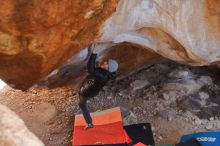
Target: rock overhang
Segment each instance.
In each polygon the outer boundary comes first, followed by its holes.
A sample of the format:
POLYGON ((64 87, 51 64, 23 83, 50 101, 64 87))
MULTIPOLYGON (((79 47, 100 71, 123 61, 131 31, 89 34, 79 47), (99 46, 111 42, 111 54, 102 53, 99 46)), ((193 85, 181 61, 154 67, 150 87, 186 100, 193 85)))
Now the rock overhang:
POLYGON ((46 0, 37 3, 36 0, 25 2, 24 0, 18 1, 9 0, 4 2, 3 6, 7 6, 8 10, 4 12, 0 12, 1 17, 0 28, 0 50, 1 54, 0 61, 1 65, 0 70, 0 77, 10 85, 15 88, 26 89, 43 79, 52 71, 61 67, 66 61, 72 57, 75 62, 75 66, 73 62, 75 73, 79 74, 85 69, 85 64, 86 50, 81 56, 77 54, 88 46, 92 42, 99 42, 103 43, 105 49, 101 52, 99 60, 111 56, 113 56, 121 62, 121 73, 133 70, 135 66, 147 64, 166 58, 173 60, 177 62, 196 66, 217 64, 219 60, 220 49, 220 15, 219 0, 208 0, 202 1, 198 0, 182 1, 174 0, 169 2, 162 0, 140 0, 132 1, 120 0, 104 1, 96 0, 87 2, 75 1, 59 1, 50 2, 46 0), (12 14, 17 11, 19 14, 12 14), (113 46, 118 49, 112 49, 113 46), (76 61, 77 57, 79 61, 76 61))

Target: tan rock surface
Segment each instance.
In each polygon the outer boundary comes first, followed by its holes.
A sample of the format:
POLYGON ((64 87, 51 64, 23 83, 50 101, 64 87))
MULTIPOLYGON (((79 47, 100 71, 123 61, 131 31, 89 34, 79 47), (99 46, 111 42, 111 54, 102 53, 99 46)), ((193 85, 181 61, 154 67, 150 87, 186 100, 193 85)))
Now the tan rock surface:
POLYGON ((0 105, 0 145, 3 146, 44 146, 44 144, 31 132, 28 129, 24 123, 25 122, 21 119, 13 112, 7 107, 1 104, 0 105))
POLYGON ((101 41, 113 41, 118 43, 125 41, 141 45, 165 57, 178 62, 193 65, 207 65, 215 63, 219 61, 220 49, 220 0, 188 0, 184 1, 176 0, 139 0, 131 1, 121 0, 117 7, 117 11, 107 20, 102 30, 102 34, 100 38, 101 41))

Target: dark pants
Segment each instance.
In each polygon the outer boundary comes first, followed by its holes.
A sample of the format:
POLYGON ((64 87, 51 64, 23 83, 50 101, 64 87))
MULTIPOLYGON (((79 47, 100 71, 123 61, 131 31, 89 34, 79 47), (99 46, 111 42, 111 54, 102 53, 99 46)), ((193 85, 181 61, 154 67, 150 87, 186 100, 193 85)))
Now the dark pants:
POLYGON ((79 107, 80 107, 85 120, 87 124, 91 124, 92 123, 92 119, 90 113, 88 109, 88 107, 87 100, 90 99, 82 96, 79 96, 80 101, 79 102, 79 107))

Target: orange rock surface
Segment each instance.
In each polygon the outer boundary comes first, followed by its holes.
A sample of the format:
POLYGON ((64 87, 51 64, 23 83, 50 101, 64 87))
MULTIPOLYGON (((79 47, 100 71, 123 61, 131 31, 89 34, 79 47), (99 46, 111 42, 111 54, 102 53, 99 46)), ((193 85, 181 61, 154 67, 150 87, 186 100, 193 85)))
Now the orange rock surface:
POLYGON ((0 77, 11 86, 15 88, 26 89, 50 73, 54 69, 60 66, 69 58, 84 48, 95 39, 99 32, 99 28, 108 17, 115 11, 117 4, 117 0, 60 0, 3 0, 0 5, 0 77))

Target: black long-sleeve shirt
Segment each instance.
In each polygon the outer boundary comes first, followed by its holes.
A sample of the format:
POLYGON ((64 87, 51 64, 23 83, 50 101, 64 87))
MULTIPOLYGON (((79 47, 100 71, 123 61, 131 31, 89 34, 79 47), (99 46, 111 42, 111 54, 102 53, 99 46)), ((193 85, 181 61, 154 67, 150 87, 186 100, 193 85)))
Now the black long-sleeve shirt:
POLYGON ((97 55, 98 54, 91 54, 91 55, 88 62, 87 67, 89 75, 87 76, 83 82, 79 92, 81 96, 89 98, 96 96, 99 92, 105 85, 110 79, 114 79, 116 75, 115 73, 112 73, 108 71, 98 67, 98 68, 95 67, 95 63, 97 55))

